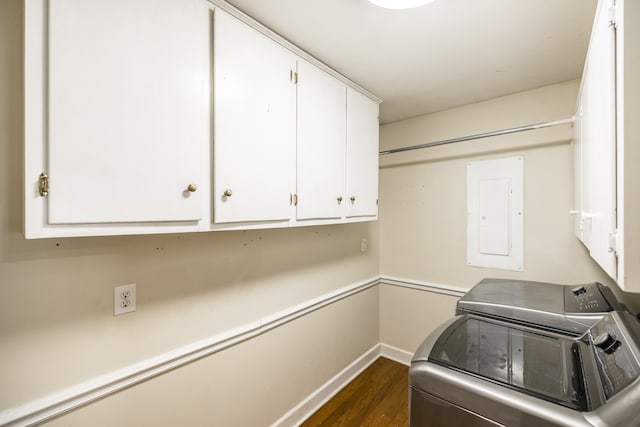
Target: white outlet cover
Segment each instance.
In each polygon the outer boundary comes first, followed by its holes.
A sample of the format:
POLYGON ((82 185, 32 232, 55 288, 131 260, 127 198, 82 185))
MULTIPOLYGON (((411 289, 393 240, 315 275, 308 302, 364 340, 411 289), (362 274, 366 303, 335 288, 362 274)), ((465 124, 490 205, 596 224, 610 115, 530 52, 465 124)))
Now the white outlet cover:
POLYGON ((115 316, 135 311, 136 309, 136 283, 120 286, 114 288, 114 316, 115 316))

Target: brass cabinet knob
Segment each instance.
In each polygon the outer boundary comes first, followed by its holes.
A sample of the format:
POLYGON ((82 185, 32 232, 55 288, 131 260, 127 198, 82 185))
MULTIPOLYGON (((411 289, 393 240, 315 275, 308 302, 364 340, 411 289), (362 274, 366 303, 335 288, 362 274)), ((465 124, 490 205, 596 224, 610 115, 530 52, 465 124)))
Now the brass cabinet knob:
POLYGON ((195 192, 197 190, 197 186, 194 184, 189 184, 187 188, 188 191, 191 192, 195 192))
POLYGON ((350 199, 351 203, 353 204, 355 202, 356 198, 355 196, 351 196, 350 199))
POLYGON ((338 196, 337 199, 338 204, 340 204, 342 202, 343 198, 342 196, 338 196))
POLYGON ((226 189, 223 194, 227 197, 231 197, 232 195, 233 194, 231 189, 226 189))

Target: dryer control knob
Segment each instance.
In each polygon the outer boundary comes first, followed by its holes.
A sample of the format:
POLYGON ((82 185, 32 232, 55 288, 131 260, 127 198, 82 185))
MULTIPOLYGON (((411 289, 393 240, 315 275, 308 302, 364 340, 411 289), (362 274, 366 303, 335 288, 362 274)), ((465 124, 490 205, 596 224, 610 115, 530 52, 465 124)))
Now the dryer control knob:
POLYGON ((593 343, 598 347, 604 351, 608 353, 613 352, 617 347, 617 340, 607 332, 603 332, 594 339, 593 343))

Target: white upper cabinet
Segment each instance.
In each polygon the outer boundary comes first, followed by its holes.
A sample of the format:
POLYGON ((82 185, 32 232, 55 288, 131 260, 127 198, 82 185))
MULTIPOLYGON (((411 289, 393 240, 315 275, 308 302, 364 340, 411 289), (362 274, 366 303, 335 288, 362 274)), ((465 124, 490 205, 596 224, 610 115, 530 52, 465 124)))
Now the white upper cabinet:
POLYGON ((215 12, 214 31, 214 147, 213 185, 214 223, 290 220, 292 195, 295 191, 296 109, 296 89, 294 79, 297 57, 288 50, 218 8, 215 12))
POLYGON ((339 218, 344 217, 344 207, 346 203, 345 188, 346 86, 338 80, 303 60, 299 60, 298 65, 297 99, 297 220, 339 218))
POLYGON ((612 278, 617 279, 616 239, 616 128, 615 26, 609 25, 608 1, 601 1, 596 14, 582 81, 574 129, 574 144, 577 174, 575 187, 576 195, 576 234, 589 250, 591 256, 612 278))
POLYGON ((82 0, 25 0, 25 166, 26 231, 27 237, 155 232, 160 222, 172 227, 166 231, 196 230, 200 221, 207 219, 204 210, 208 205, 209 178, 203 158, 208 157, 209 123, 209 27, 207 5, 201 0, 146 0, 124 1, 82 0), (48 175, 48 194, 38 194, 40 173, 48 175), (98 230, 95 224, 110 224, 98 230))
POLYGON ((378 105, 371 95, 315 59, 222 0, 25 0, 24 14, 25 186, 25 237, 30 238, 180 232, 315 225, 377 219, 377 187, 378 105))
POLYGON ((378 209, 378 185, 379 131, 379 104, 353 89, 348 87, 347 91, 346 148, 346 204, 347 208, 346 217, 353 217, 376 216, 378 209))

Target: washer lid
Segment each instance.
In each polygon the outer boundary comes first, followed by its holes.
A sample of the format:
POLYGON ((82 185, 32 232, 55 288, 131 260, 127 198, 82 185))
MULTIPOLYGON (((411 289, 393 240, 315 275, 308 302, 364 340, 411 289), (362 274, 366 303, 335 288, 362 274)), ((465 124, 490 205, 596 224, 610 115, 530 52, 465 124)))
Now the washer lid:
POLYGON ((498 383, 504 386, 581 411, 589 410, 578 354, 580 344, 568 338, 553 334, 541 333, 530 329, 470 316, 463 316, 442 333, 436 342, 429 356, 429 361, 498 383))
POLYGON ((478 283, 461 298, 458 303, 458 308, 476 310, 490 309, 496 306, 505 308, 512 307, 517 309, 524 308, 528 310, 561 315, 564 313, 564 286, 549 283, 504 279, 492 279, 484 279, 478 283))
POLYGON ((576 286, 507 279, 482 279, 457 302, 457 314, 472 313, 511 321, 544 329, 577 335, 583 334, 591 326, 613 309, 624 309, 609 289, 597 283, 592 283, 576 286))

